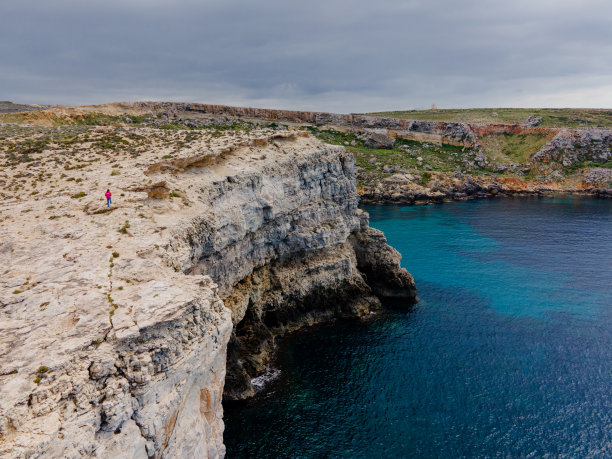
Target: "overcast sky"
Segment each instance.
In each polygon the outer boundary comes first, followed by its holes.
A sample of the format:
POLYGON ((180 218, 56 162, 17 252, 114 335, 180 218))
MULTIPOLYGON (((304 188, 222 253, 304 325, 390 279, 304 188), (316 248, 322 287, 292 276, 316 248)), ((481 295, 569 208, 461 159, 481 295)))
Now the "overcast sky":
POLYGON ((182 0, 0 0, 0 100, 34 103, 86 104, 128 100, 169 100, 322 111, 355 112, 429 107, 435 102, 440 108, 521 106, 526 107, 612 107, 612 0, 182 0))

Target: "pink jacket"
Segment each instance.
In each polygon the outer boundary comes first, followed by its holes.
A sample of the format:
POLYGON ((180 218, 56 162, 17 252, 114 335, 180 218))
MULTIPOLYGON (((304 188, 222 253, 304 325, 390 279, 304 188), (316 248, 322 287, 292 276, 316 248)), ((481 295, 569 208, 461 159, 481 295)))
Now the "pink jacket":
POLYGON ((111 192, 109 191, 108 190, 105 194, 105 196, 107 199, 111 198, 111 192))

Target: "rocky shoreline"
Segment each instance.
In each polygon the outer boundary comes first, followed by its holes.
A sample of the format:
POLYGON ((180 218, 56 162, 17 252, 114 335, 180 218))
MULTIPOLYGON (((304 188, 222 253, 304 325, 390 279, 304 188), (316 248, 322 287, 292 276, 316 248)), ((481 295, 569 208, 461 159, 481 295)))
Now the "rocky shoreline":
POLYGON ((426 185, 420 179, 411 174, 405 174, 399 173, 382 180, 375 186, 360 189, 361 202, 382 204, 391 203, 418 205, 453 201, 510 196, 547 196, 561 194, 571 194, 607 198, 612 198, 612 188, 568 188, 554 184, 545 185, 537 184, 530 184, 512 179, 483 178, 458 174, 446 174, 430 173, 426 185))

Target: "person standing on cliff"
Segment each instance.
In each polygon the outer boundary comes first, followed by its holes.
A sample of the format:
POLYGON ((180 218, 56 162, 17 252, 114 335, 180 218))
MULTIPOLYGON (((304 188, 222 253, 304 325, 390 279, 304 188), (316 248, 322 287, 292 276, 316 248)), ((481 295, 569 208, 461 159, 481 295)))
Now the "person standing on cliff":
POLYGON ((109 189, 107 189, 105 193, 105 195, 107 202, 107 208, 110 208, 111 202, 111 197, 112 195, 109 189))

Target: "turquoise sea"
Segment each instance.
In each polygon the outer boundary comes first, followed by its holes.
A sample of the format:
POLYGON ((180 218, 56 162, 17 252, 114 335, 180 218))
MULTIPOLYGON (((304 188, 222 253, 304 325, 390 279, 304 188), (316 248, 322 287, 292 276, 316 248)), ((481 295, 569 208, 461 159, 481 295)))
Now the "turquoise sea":
POLYGON ((506 198, 422 206, 367 206, 372 226, 385 232, 390 244, 403 254, 402 264, 415 276, 420 302, 408 311, 389 310, 365 320, 340 320, 293 335, 281 342, 278 363, 282 374, 251 402, 225 406, 227 456, 237 457, 612 457, 612 201, 572 197, 555 198, 506 198))

